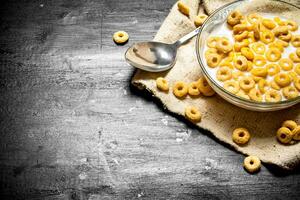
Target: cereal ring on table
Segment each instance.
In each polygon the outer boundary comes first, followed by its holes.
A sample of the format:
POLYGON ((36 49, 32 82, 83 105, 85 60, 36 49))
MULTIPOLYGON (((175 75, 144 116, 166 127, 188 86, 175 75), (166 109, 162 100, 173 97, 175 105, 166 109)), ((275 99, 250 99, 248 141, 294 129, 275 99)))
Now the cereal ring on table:
POLYGON ((210 86, 205 78, 206 77, 202 77, 197 81, 198 85, 198 88, 201 93, 205 96, 211 96, 215 94, 215 92, 210 86))
POLYGON ((290 20, 286 20, 288 21, 285 21, 285 25, 287 26, 290 31, 296 31, 298 28, 298 24, 294 21, 290 20))
POLYGON ((262 18, 259 14, 255 13, 252 13, 248 15, 247 18, 249 22, 249 23, 253 24, 254 23, 259 23, 260 22, 262 18))
POLYGON ((272 76, 280 72, 280 68, 278 64, 273 63, 271 64, 267 64, 266 66, 268 73, 268 75, 272 76))
POLYGON ((275 74, 274 81, 281 87, 285 87, 289 85, 290 85, 291 81, 291 79, 289 75, 284 73, 280 73, 276 75, 275 74))
POLYGON ((219 37, 209 37, 207 41, 207 46, 211 48, 216 48, 217 41, 221 38, 219 37))
POLYGON ((248 130, 245 128, 237 128, 233 131, 232 135, 232 139, 236 144, 243 145, 249 142, 250 138, 250 134, 248 130))
POLYGON ((185 109, 185 114, 186 118, 190 120, 191 121, 196 123, 201 121, 201 114, 197 107, 193 106, 187 106, 185 109))
POLYGON ((202 25, 207 18, 208 16, 205 14, 201 14, 197 16, 196 15, 194 22, 195 26, 198 27, 202 25))
POLYGON ((268 46, 269 48, 273 48, 278 49, 282 54, 284 51, 284 46, 281 44, 277 42, 279 41, 275 41, 275 42, 269 44, 268 46))
POLYGON ((238 82, 231 80, 227 81, 226 81, 223 86, 224 88, 225 89, 230 92, 234 94, 238 93, 238 92, 240 88, 238 82))
POLYGON ((258 81, 258 89, 259 89, 261 93, 265 93, 266 92, 266 88, 269 87, 269 83, 264 79, 262 79, 258 81))
POLYGON ((265 52, 265 45, 261 43, 257 42, 255 43, 251 46, 251 47, 255 53, 260 54, 264 54, 265 52))
POLYGON ((291 40, 292 45, 295 47, 300 47, 300 35, 294 35, 291 40))
POLYGON ((205 53, 205 57, 208 57, 209 54, 213 54, 213 53, 217 54, 218 53, 216 48, 210 48, 206 50, 205 53))
POLYGON ((217 42, 216 46, 217 50, 225 54, 231 51, 232 49, 232 45, 230 43, 229 39, 222 37, 224 38, 220 38, 217 42))
POLYGON ((235 42, 234 45, 234 49, 237 53, 238 52, 242 49, 240 48, 246 47, 250 46, 248 45, 250 44, 248 39, 245 39, 241 42, 235 42))
POLYGON ((249 47, 242 47, 241 50, 242 55, 244 56, 249 60, 253 60, 254 58, 254 54, 250 49, 249 47))
POLYGON ((262 23, 266 28, 270 29, 274 29, 276 26, 276 24, 273 20, 269 19, 262 19, 262 23))
POLYGON ((231 26, 233 26, 240 23, 241 18, 242 20, 242 15, 240 11, 236 10, 232 12, 228 15, 227 19, 227 23, 231 26))
POLYGON ((261 163, 260 159, 256 156, 249 156, 245 158, 244 161, 243 165, 246 170, 250 173, 253 173, 259 171, 261 167, 261 163))
POLYGON ((238 57, 234 58, 234 67, 239 70, 242 71, 246 71, 248 67, 248 65, 247 58, 244 56, 236 56, 238 57))
POLYGON ((277 102, 281 101, 282 98, 280 93, 278 91, 274 90, 270 89, 272 90, 267 90, 265 93, 265 101, 268 102, 277 102))
POLYGON ((115 43, 119 44, 123 44, 127 42, 129 38, 128 32, 127 34, 125 31, 118 31, 113 34, 113 39, 115 43))
POLYGON ((219 66, 222 67, 227 67, 231 69, 233 69, 234 68, 232 64, 229 62, 223 62, 223 60, 219 66))
POLYGON ((234 80, 238 80, 239 78, 243 76, 243 72, 239 71, 233 71, 232 74, 232 76, 234 80))
POLYGON ((250 98, 243 90, 239 90, 239 91, 236 95, 242 98, 250 100, 250 98))
POLYGON ((279 39, 287 42, 291 41, 293 36, 292 35, 289 31, 287 34, 283 34, 277 37, 279 38, 279 39))
POLYGON ((249 94, 248 94, 251 100, 257 101, 261 102, 263 99, 262 93, 260 92, 261 91, 255 88, 252 88, 249 92, 249 94))
POLYGON ((280 26, 275 28, 274 28, 273 32, 276 37, 280 37, 279 36, 288 34, 289 30, 288 31, 288 27, 284 26, 280 26))
POLYGON ((244 91, 248 91, 255 87, 255 82, 252 77, 246 76, 242 77, 241 78, 239 81, 240 88, 244 90, 244 91))
POLYGON ((295 77, 297 78, 294 78, 293 82, 295 87, 296 87, 297 90, 300 91, 300 78, 299 77, 295 77))
POLYGON ((249 33, 248 31, 244 31, 239 34, 234 35, 234 39, 237 41, 242 41, 242 40, 247 38, 249 33))
POLYGON ((286 127, 287 128, 291 131, 292 131, 297 127, 297 123, 295 121, 291 120, 287 120, 282 123, 282 127, 286 127))
POLYGON ((282 69, 286 71, 290 71, 289 70, 293 69, 293 61, 287 58, 284 58, 279 61, 279 65, 281 68, 282 69))
POLYGON ((295 67, 295 71, 299 76, 300 74, 300 64, 297 64, 295 67))
POLYGON ((280 90, 281 88, 274 80, 270 82, 270 86, 274 89, 276 90, 280 90))
POLYGON ((274 62, 278 61, 281 57, 281 51, 277 48, 269 48, 266 53, 266 57, 268 61, 273 62, 274 62))
POLYGON ((231 79, 232 76, 231 69, 227 67, 220 67, 217 71, 217 72, 216 76, 219 81, 225 81, 231 79))
POLYGON ((293 137, 292 131, 289 129, 285 127, 282 127, 278 129, 276 134, 277 138, 281 143, 286 144, 290 143, 293 137))
POLYGON ((299 58, 300 56, 300 48, 297 48, 296 50, 296 54, 299 58))
POLYGON ((187 16, 189 16, 189 12, 190 10, 188 6, 181 1, 180 0, 177 4, 178 8, 179 11, 183 14, 187 16))
POLYGON ((219 54, 213 53, 211 54, 210 54, 206 57, 207 65, 212 68, 213 68, 217 67, 221 60, 221 56, 219 54))
POLYGON ((175 83, 173 87, 173 93, 176 97, 181 98, 182 98, 186 96, 188 92, 188 87, 186 83, 182 81, 179 81, 175 82, 175 83))
POLYGON ((291 86, 288 86, 282 89, 284 90, 282 92, 286 99, 291 99, 295 98, 299 96, 299 92, 298 91, 295 87, 291 86))
POLYGON ((251 74, 258 77, 266 77, 268 73, 267 68, 265 67, 261 67, 259 68, 254 68, 251 70, 251 74))
POLYGON ((165 78, 159 77, 156 79, 156 85, 158 89, 163 91, 167 91, 169 90, 169 86, 167 80, 165 78))
POLYGON ((296 63, 300 63, 300 57, 298 57, 295 53, 291 53, 290 52, 289 57, 292 61, 296 63))
POLYGON ((275 36, 274 36, 273 32, 269 31, 263 31, 262 33, 261 31, 260 38, 260 39, 263 43, 268 44, 274 41, 275 40, 275 36))
POLYGON ((299 125, 292 131, 293 139, 296 140, 300 140, 300 125, 299 125))
POLYGON ((196 96, 200 94, 200 91, 198 89, 198 83, 196 82, 191 82, 188 87, 188 94, 192 96, 196 96))
POLYGON ((253 64, 257 66, 264 66, 266 64, 266 60, 264 56, 258 55, 256 55, 253 60, 253 64))

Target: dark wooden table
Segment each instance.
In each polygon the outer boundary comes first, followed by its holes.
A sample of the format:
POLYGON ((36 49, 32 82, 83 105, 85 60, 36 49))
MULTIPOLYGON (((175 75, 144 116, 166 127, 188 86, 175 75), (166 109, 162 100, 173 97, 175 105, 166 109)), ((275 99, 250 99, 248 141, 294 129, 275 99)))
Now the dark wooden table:
POLYGON ((134 42, 152 39, 175 0, 99 0, 53 0, 49 1, 39 0, 30 1, 22 0, 1 2, 1 30, 0 34, 1 74, 0 98, 1 108, 1 165, 1 193, 2 199, 104 199, 285 199, 300 199, 300 176, 299 169, 292 172, 284 172, 272 166, 264 165, 259 173, 251 175, 244 171, 242 165, 244 156, 218 142, 207 133, 183 122, 175 116, 167 112, 148 94, 143 94, 130 86, 130 80, 135 70, 124 62, 123 55, 127 47, 134 42), (123 46, 118 46, 111 41, 112 34, 119 30, 126 30, 130 35, 130 42, 123 46))

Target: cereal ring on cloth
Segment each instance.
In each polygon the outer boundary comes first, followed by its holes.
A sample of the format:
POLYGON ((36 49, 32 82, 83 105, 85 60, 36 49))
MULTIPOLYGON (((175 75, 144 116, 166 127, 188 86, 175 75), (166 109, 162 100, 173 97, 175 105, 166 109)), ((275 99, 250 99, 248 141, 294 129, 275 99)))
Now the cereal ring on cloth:
POLYGON ((291 86, 286 86, 288 87, 283 88, 283 95, 286 97, 284 98, 291 99, 295 98, 299 96, 299 92, 298 91, 295 87, 291 86))
POLYGON ((119 44, 123 44, 127 42, 129 38, 128 32, 127 34, 125 31, 118 31, 113 34, 113 39, 115 43, 119 44))
POLYGON ((186 5, 181 1, 180 0, 177 4, 178 8, 179 11, 183 14, 187 16, 189 16, 189 11, 190 11, 188 6, 186 5))
POLYGON ((300 140, 300 126, 299 125, 292 131, 293 137, 293 139, 296 140, 300 140))
POLYGON ((244 128, 237 128, 233 131, 232 135, 232 139, 236 144, 243 145, 249 142, 250 138, 250 134, 248 130, 244 128))
POLYGON ((281 143, 286 144, 290 143, 293 137, 292 131, 289 129, 285 127, 282 127, 278 129, 276 134, 277 138, 281 143))
POLYGON ((239 70, 242 71, 246 71, 248 69, 248 65, 247 58, 244 56, 236 56, 238 57, 234 58, 234 67, 239 70))
POLYGON ((231 69, 227 67, 221 67, 217 70, 217 74, 216 76, 219 81, 225 81, 231 79, 232 76, 231 69))
POLYGON ((246 170, 250 173, 253 173, 259 171, 261 167, 261 163, 260 159, 256 156, 249 156, 245 158, 244 161, 243 165, 246 170))
POLYGON ((265 94, 265 98, 266 102, 277 102, 281 101, 282 98, 279 92, 275 90, 267 90, 265 94))
POLYGON ((217 50, 225 54, 231 51, 232 49, 232 45, 230 43, 229 39, 222 37, 224 38, 220 38, 217 42, 216 46, 217 50))
POLYGON ((240 88, 238 82, 237 82, 233 80, 228 80, 230 81, 226 81, 223 86, 224 88, 225 89, 230 92, 234 94, 238 93, 238 92, 240 88))
POLYGON ((198 83, 198 88, 201 93, 205 96, 211 96, 215 94, 215 92, 210 86, 205 78, 206 77, 202 77, 197 81, 198 83))
POLYGON ((297 123, 293 120, 287 120, 282 123, 282 127, 285 127, 292 131, 297 127, 297 123))
POLYGON ((185 114, 186 118, 193 122, 197 123, 197 122, 201 121, 201 114, 197 107, 193 106, 187 106, 185 110, 185 114))
POLYGON ((202 25, 207 18, 208 16, 204 14, 199 14, 201 15, 196 16, 194 22, 195 26, 198 27, 202 25))
POLYGON ((188 89, 188 94, 192 96, 196 96, 200 94, 200 91, 198 89, 198 83, 197 82, 193 82, 189 84, 188 89))
POLYGON ((248 94, 251 100, 257 101, 261 102, 263 99, 262 95, 260 91, 261 90, 255 89, 257 88, 252 88, 249 92, 249 94, 248 94))
POLYGON ((173 87, 173 93, 176 97, 181 98, 182 98, 186 96, 188 92, 188 87, 186 83, 182 81, 179 81, 175 82, 175 83, 173 87))
POLYGON ((282 73, 278 73, 280 74, 275 75, 274 80, 280 87, 285 87, 289 85, 290 85, 291 81, 291 79, 288 74, 282 73))
POLYGON ((275 62, 279 60, 280 58, 281 60, 281 51, 277 48, 269 48, 266 53, 266 57, 268 61, 273 62, 275 62))
POLYGON ((240 11, 236 10, 232 12, 228 15, 227 19, 227 23, 231 26, 233 26, 240 23, 241 18, 242 20, 242 15, 240 11))
POLYGON ((221 61, 221 56, 219 54, 213 53, 211 54, 210 54, 206 57, 207 65, 212 68, 214 68, 218 66, 218 65, 221 61))
POLYGON ((240 88, 244 90, 244 91, 248 91, 253 88, 255 87, 255 82, 252 77, 246 76, 245 76, 241 78, 239 82, 240 88))
POLYGON ((283 70, 288 71, 292 69, 293 69, 293 61, 287 58, 284 58, 279 61, 279 65, 283 70))
POLYGON ((156 79, 156 85, 158 89, 163 91, 167 91, 169 90, 169 86, 167 80, 165 78, 159 77, 156 79))

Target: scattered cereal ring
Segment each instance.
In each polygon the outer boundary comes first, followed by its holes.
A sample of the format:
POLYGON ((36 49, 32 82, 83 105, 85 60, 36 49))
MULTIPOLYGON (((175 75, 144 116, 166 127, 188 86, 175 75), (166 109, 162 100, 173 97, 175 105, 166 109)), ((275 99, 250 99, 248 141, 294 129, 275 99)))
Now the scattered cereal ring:
POLYGON ((291 81, 291 79, 288 74, 282 73, 278 73, 280 74, 275 75, 274 80, 280 87, 285 87, 289 85, 290 85, 291 81))
POLYGON ((300 64, 298 64, 294 67, 296 68, 294 69, 297 74, 300 75, 300 64))
POLYGON ((300 125, 299 125, 292 131, 293 139, 296 140, 300 140, 300 125))
POLYGON ((231 79, 232 76, 231 69, 227 67, 221 67, 217 70, 217 74, 216 76, 219 81, 225 81, 231 79))
POLYGON ((255 83, 255 82, 252 77, 246 76, 245 76, 241 78, 239 82, 240 88, 244 90, 244 91, 248 91, 252 89, 253 87, 254 89, 255 83))
POLYGON ((185 110, 185 115, 189 120, 193 122, 197 122, 201 121, 201 114, 197 107, 193 106, 187 106, 185 110))
POLYGON ((156 84, 157 88, 163 91, 167 91, 169 90, 169 86, 167 80, 165 78, 159 77, 156 79, 156 84))
POLYGON ((252 88, 249 92, 249 94, 248 94, 251 100, 258 101, 262 101, 263 99, 262 95, 260 91, 261 90, 255 89, 257 88, 252 88))
POLYGON ((264 54, 265 52, 265 46, 261 43, 257 42, 255 43, 254 43, 251 47, 255 53, 260 54, 264 54))
POLYGON ((300 90, 300 78, 299 77, 295 77, 297 78, 294 78, 293 83, 294 81, 294 85, 299 92, 300 90))
POLYGON ((259 23, 260 22, 262 18, 259 14, 255 13, 252 13, 247 16, 248 21, 252 24, 255 23, 259 23))
POLYGON ((244 161, 243 165, 246 170, 250 173, 253 173, 259 171, 261 167, 261 163, 260 159, 256 156, 249 156, 245 158, 244 161))
POLYGON ((127 34, 125 31, 118 31, 113 34, 113 39, 115 43, 119 44, 123 44, 127 42, 129 38, 128 32, 127 34))
POLYGON ((296 63, 300 63, 300 57, 298 57, 298 55, 294 53, 290 53, 289 56, 289 57, 292 61, 296 63))
POLYGON ((211 48, 216 48, 217 41, 221 38, 219 37, 209 37, 207 41, 207 46, 211 48))
POLYGON ((265 93, 266 91, 266 87, 270 86, 269 85, 268 83, 265 79, 261 79, 260 81, 259 79, 258 85, 258 89, 259 89, 261 93, 265 93))
POLYGON ((209 54, 206 59, 207 63, 208 66, 212 68, 213 68, 217 67, 221 60, 221 56, 219 54, 213 53, 211 54, 209 54))
POLYGON ((239 90, 239 91, 236 95, 242 98, 244 98, 250 100, 250 98, 243 90, 239 90))
POLYGON ((265 94, 265 98, 266 102, 277 102, 281 101, 282 98, 279 92, 275 90, 267 90, 265 94))
POLYGON ((280 68, 278 64, 273 63, 271 64, 266 65, 267 71, 268 71, 268 75, 272 76, 280 72, 280 68))
POLYGON ((287 26, 290 31, 296 31, 298 28, 298 26, 296 22, 291 20, 287 20, 286 22, 285 20, 285 25, 287 26))
POLYGON ((263 31, 262 33, 261 31, 260 38, 263 43, 268 44, 274 41, 275 40, 275 36, 274 36, 273 32, 269 31, 263 31))
POLYGON ((205 96, 211 96, 215 94, 215 92, 210 86, 207 81, 204 77, 200 77, 202 78, 199 78, 198 83, 198 88, 201 93, 205 96))
POLYGON ((270 29, 274 29, 276 26, 275 22, 273 20, 269 19, 264 19, 263 18, 262 23, 266 28, 270 29))
POLYGON ((297 127, 297 123, 295 121, 291 120, 287 120, 282 123, 282 127, 286 127, 287 128, 291 131, 292 131, 297 127))
POLYGON ((279 61, 279 65, 283 70, 288 71, 292 69, 293 69, 293 64, 292 60, 291 60, 287 58, 284 58, 279 61))
POLYGON ((251 70, 251 74, 258 77, 266 77, 268 73, 267 68, 263 67, 259 67, 261 68, 254 68, 251 70))
POLYGON ((281 51, 277 48, 269 48, 266 53, 266 57, 268 61, 273 62, 274 62, 278 61, 281 57, 281 51))
POLYGON ((173 87, 173 93, 176 97, 181 98, 185 97, 187 95, 188 91, 188 87, 185 82, 181 81, 177 81, 177 83, 176 81, 173 87))
POLYGON ((190 11, 188 6, 186 5, 181 1, 180 0, 177 4, 178 8, 179 11, 183 14, 187 16, 189 16, 189 11, 190 11))
POLYGON ((243 56, 236 56, 238 57, 234 58, 234 67, 239 70, 242 71, 246 71, 248 67, 248 65, 247 58, 243 56))
POLYGON ((238 93, 239 89, 239 85, 238 82, 231 80, 227 81, 226 81, 223 86, 225 87, 223 88, 230 92, 234 94, 238 93))
POLYGON ((249 47, 242 47, 241 50, 242 55, 244 56, 249 60, 253 60, 254 58, 254 54, 250 49, 249 47))
POLYGON ((220 38, 217 42, 216 46, 217 50, 221 52, 226 54, 227 53, 231 51, 232 49, 232 45, 231 45, 229 40, 226 38, 220 38))
POLYGON ((193 82, 189 84, 188 89, 188 94, 192 96, 196 96, 200 94, 200 91, 198 89, 198 83, 197 82, 193 82))
POLYGON ((297 89, 295 87, 291 86, 286 86, 288 87, 283 88, 283 95, 286 97, 284 98, 291 99, 298 97, 299 93, 297 89))
POLYGON ((205 14, 201 14, 197 16, 196 15, 194 22, 195 26, 198 27, 202 25, 207 18, 208 16, 205 14))
POLYGON ((257 66, 264 66, 266 64, 266 60, 264 56, 258 55, 256 55, 253 60, 253 64, 257 66))
POLYGON ((236 24, 240 23, 241 18, 242 20, 242 15, 240 11, 236 10, 232 12, 228 15, 227 19, 227 23, 232 26, 236 25, 236 24))
POLYGON ((285 144, 290 143, 293 137, 293 135, 291 131, 291 130, 285 127, 282 127, 277 130, 277 135, 276 133, 277 138, 281 143, 285 144))
POLYGON ((250 138, 250 134, 248 130, 244 128, 237 128, 233 131, 232 135, 232 139, 236 144, 243 145, 249 142, 250 138))

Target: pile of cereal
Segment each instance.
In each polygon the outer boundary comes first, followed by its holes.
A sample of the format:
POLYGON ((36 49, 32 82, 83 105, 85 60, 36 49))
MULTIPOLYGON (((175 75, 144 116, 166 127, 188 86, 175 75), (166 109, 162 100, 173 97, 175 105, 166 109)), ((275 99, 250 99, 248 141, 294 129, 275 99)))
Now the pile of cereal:
POLYGON ((226 90, 243 98, 261 102, 278 102, 287 99, 292 99, 299 96, 300 86, 300 36, 297 23, 290 20, 283 20, 278 17, 272 18, 264 17, 256 13, 252 13, 244 17, 239 11, 234 11, 228 15, 227 20, 228 27, 232 32, 233 38, 228 38, 224 36, 213 36, 208 38, 207 43, 207 49, 205 52, 205 56, 207 64, 210 68, 216 70, 215 75, 217 80, 226 90))
POLYGON ((300 125, 295 122, 296 121, 291 120, 287 120, 283 122, 281 127, 278 129, 276 134, 278 141, 279 141, 284 144, 289 144, 293 142, 291 141, 299 141, 300 139, 300 125))

